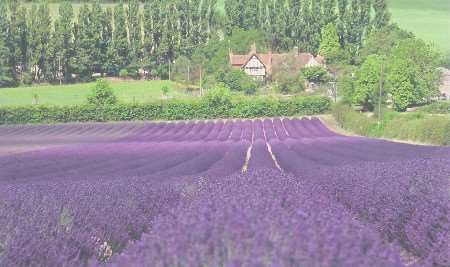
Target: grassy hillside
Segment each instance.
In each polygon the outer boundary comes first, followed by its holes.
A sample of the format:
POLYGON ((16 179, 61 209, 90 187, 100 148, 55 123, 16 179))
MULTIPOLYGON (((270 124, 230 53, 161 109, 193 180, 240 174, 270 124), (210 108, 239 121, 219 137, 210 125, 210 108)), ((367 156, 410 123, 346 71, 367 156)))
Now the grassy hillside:
POLYGON ((412 32, 422 39, 434 42, 436 44, 444 51, 450 52, 450 0, 388 0, 390 9, 392 14, 393 21, 399 24, 399 26, 412 32))
MULTIPOLYGON (((38 95, 39 104, 60 105, 73 105, 85 103, 87 97, 95 83, 81 83, 79 84, 65 85, 61 86, 49 85, 26 87, 0 89, 0 106, 30 105, 32 102, 33 95, 38 95)), ((126 102, 143 102, 158 101, 162 99, 162 93, 161 88, 166 84, 170 89, 168 95, 173 98, 183 98, 190 97, 190 95, 185 94, 178 84, 167 81, 119 81, 110 83, 113 90, 120 100, 126 102)))

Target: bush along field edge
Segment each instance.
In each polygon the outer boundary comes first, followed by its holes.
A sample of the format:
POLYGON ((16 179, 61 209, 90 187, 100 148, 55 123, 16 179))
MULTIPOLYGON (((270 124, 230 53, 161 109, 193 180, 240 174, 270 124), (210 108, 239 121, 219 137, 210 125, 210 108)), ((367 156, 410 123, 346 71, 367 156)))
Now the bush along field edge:
POLYGON ((365 114, 355 111, 350 107, 343 104, 338 104, 332 107, 332 114, 339 127, 358 135, 370 137, 410 141, 426 144, 450 146, 450 116, 444 115, 437 115, 427 114, 423 112, 417 112, 409 114, 403 114, 390 111, 383 114, 380 119, 373 117, 369 117, 365 114))
POLYGON ((4 107, 0 108, 0 125, 9 124, 50 123, 81 122, 133 121, 148 120, 181 120, 206 119, 284 117, 321 114, 330 110, 331 102, 329 98, 320 96, 295 97, 287 99, 265 98, 253 98, 231 99, 212 96, 199 100, 166 101, 155 103, 119 103, 111 105, 103 105, 87 104, 69 107, 36 105, 37 106, 4 107))

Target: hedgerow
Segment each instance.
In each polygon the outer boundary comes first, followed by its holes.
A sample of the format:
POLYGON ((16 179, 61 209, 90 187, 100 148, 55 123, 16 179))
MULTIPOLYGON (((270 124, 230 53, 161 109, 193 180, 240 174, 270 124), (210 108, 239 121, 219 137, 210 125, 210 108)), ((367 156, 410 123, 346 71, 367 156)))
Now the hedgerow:
POLYGON ((372 137, 381 137, 422 142, 425 143, 441 145, 450 145, 450 118, 447 116, 435 116, 418 112, 410 114, 399 114, 392 112, 385 115, 379 125, 377 119, 368 117, 361 113, 356 112, 349 107, 344 105, 336 105, 333 109, 332 113, 340 126, 345 129, 360 135, 372 137))
POLYGON ((431 104, 420 108, 421 111, 429 113, 438 114, 450 114, 450 102, 436 102, 431 104))
POLYGON ((178 120, 201 119, 230 118, 248 118, 303 115, 310 115, 323 113, 330 109, 330 100, 325 97, 311 96, 313 97, 299 97, 283 100, 272 98, 244 98, 231 100, 231 104, 225 106, 215 106, 213 109, 208 102, 203 100, 199 100, 169 101, 143 104, 135 103, 131 104, 123 103, 112 105, 96 106, 98 105, 85 105, 65 107, 59 106, 46 106, 42 105, 13 107, 6 107, 0 108, 0 124, 52 123, 71 122, 94 122, 117 121, 160 120, 178 120))

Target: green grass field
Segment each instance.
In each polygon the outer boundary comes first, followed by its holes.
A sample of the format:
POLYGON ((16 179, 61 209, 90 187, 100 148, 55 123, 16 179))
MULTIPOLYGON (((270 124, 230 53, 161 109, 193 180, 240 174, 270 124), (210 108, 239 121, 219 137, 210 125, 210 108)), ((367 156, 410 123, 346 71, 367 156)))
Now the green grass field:
POLYGON ((388 0, 390 10, 392 14, 392 19, 401 27, 414 33, 418 37, 434 43, 444 51, 450 52, 450 0, 388 0))
MULTIPOLYGON (((86 103, 86 98, 96 83, 79 83, 81 84, 64 85, 60 86, 56 85, 44 85, 38 86, 0 89, 0 106, 7 106, 28 105, 32 103, 33 95, 38 95, 38 104, 55 105, 74 105, 86 103)), ((194 97, 184 92, 181 88, 182 86, 173 82, 165 81, 119 81, 109 83, 120 101, 127 102, 144 102, 159 101, 166 98, 177 98, 175 99, 194 97), (168 97, 163 98, 161 88, 165 85, 169 87, 168 97)))

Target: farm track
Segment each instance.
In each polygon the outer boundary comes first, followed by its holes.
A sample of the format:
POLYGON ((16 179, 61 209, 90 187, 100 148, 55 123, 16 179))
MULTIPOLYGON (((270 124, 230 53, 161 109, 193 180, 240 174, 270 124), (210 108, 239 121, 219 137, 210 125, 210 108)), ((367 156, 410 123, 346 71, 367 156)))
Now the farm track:
MULTIPOLYGON (((61 257, 78 253, 81 248, 75 244, 85 244, 82 249, 98 256, 72 258, 63 265, 74 266, 93 264, 92 258, 109 258, 108 249, 118 256, 111 262, 112 266, 123 266, 124 259, 131 260, 129 266, 140 266, 141 258, 150 258, 159 262, 172 262, 149 247, 164 246, 158 251, 168 253, 178 243, 187 245, 179 250, 181 259, 194 252, 187 247, 197 246, 198 236, 188 234, 183 220, 198 221, 205 211, 218 217, 197 231, 198 235, 216 236, 220 239, 232 238, 228 241, 239 248, 242 236, 234 237, 233 223, 241 225, 245 234, 255 233, 252 224, 265 228, 275 227, 270 233, 285 241, 273 241, 274 236, 266 236, 268 241, 305 249, 312 244, 320 246, 322 236, 304 236, 313 243, 307 245, 292 239, 283 229, 297 229, 297 222, 304 221, 308 234, 316 233, 316 227, 332 229, 336 223, 347 229, 361 229, 358 233, 349 230, 349 236, 338 234, 338 240, 351 239, 356 245, 361 235, 373 241, 372 254, 353 266, 403 266, 398 253, 381 243, 389 241, 411 255, 418 266, 446 266, 450 233, 450 209, 449 204, 450 148, 418 146, 359 137, 349 137, 332 132, 318 119, 275 119, 258 120, 232 120, 143 123, 106 123, 0 126, 0 226, 0 264, 24 266, 34 257, 37 266, 56 266, 61 257), (234 212, 247 219, 238 222, 221 211, 234 212), (28 255, 26 250, 32 253, 17 262, 17 255, 28 255), (274 203, 287 207, 282 213, 274 203), (273 212, 281 217, 268 220, 273 212), (379 255, 391 255, 385 262, 379 255), (423 218, 420 213, 430 212, 429 217, 423 218), (171 238, 185 236, 182 242, 171 238), (139 239, 134 245, 128 245, 129 241, 139 239), (196 217, 185 214, 189 209, 196 217), (212 226, 211 233, 203 233, 212 226), (295 221, 282 221, 290 217, 295 221), (293 207, 301 207, 301 213, 293 207), (171 228, 163 229, 169 223, 171 228)), ((280 261, 294 256, 282 246, 280 261)), ((251 260, 253 254, 243 247, 243 261, 251 260)), ((314 258, 308 266, 326 262, 326 258, 314 258)), ((216 266, 216 256, 207 256, 207 262, 216 266)), ((189 260, 187 266, 198 266, 198 262, 189 260)), ((213 247, 225 248, 226 244, 214 243, 213 247)), ((346 246, 346 254, 356 249, 346 246)), ((280 266, 292 266, 283 260, 280 266)), ((219 262, 230 256, 221 255, 219 262)))

